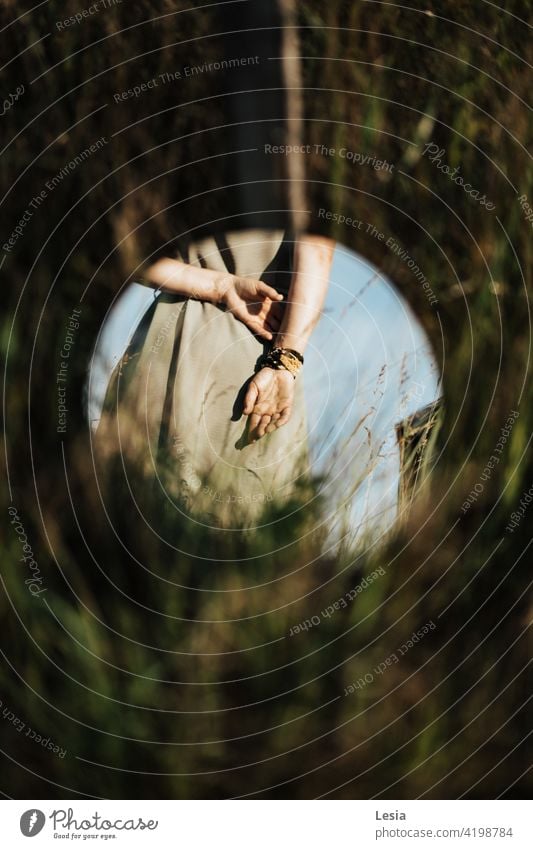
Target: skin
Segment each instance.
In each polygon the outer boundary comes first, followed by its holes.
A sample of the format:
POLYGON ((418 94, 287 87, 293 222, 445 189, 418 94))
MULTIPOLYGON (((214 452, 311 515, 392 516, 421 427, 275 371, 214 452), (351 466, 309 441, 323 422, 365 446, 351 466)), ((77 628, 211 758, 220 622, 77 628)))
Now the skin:
MULTIPOLYGON (((327 291, 335 243, 322 237, 308 235, 299 238, 295 250, 295 268, 282 321, 274 340, 274 346, 294 349, 303 355, 310 337, 320 317, 327 291)), ((295 380, 288 371, 263 368, 252 377, 244 402, 244 413, 250 416, 249 435, 252 440, 258 439, 287 423, 292 415, 295 380)))
MULTIPOLYGON (((335 242, 321 237, 309 235, 300 237, 295 246, 295 266, 286 304, 282 304, 283 296, 262 281, 195 267, 174 259, 164 258, 149 267, 145 275, 147 281, 156 288, 179 295, 209 302, 226 308, 238 320, 242 322, 257 336, 270 342, 275 346, 294 349, 303 355, 307 344, 321 313, 327 290, 335 242)), ((288 371, 262 368, 250 380, 244 401, 243 411, 249 418, 248 437, 254 441, 286 424, 291 417, 294 401, 295 378, 288 371)))
POLYGON ((283 309, 279 306, 284 297, 272 287, 256 279, 239 277, 189 265, 178 260, 163 258, 148 268, 145 275, 146 280, 154 287, 178 295, 208 302, 224 307, 233 314, 236 319, 244 323, 254 334, 268 341, 272 340, 280 326, 283 309))

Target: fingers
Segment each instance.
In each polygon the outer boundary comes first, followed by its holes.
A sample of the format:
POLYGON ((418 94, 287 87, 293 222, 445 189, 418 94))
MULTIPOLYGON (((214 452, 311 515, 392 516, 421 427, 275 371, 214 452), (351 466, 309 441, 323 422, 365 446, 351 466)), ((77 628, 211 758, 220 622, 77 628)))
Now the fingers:
POLYGON ((284 425, 290 420, 291 412, 292 412, 290 407, 281 413, 277 413, 272 416, 269 424, 266 429, 266 433, 271 433, 278 429, 284 425))
POLYGON ((266 429, 266 433, 271 433, 275 431, 276 430, 278 426, 278 422, 280 418, 280 413, 276 413, 271 416, 271 420, 266 429))
POLYGON ((277 320, 281 321, 285 313, 286 306, 285 302, 275 302, 271 301, 269 309, 269 316, 274 316, 277 320))
POLYGON ((281 324, 281 319, 277 316, 270 313, 268 315, 265 323, 268 330, 273 331, 278 331, 281 324))
POLYGON ((279 324, 276 326, 275 322, 271 322, 269 317, 264 319, 260 316, 258 316, 247 314, 240 319, 255 335, 270 342, 273 338, 273 332, 277 331, 279 324))
POLYGON ((257 433, 256 431, 257 438, 261 438, 265 436, 268 427, 271 421, 271 416, 265 413, 261 418, 261 419, 257 428, 257 433))
MULTIPOLYGON (((265 284, 265 288, 272 293, 264 296, 266 300, 262 300, 242 302, 230 305, 229 310, 235 318, 241 322, 258 337, 267 341, 272 341, 274 335, 279 329, 283 315, 283 305, 279 303, 279 298, 283 298, 265 284), (276 296, 276 301, 272 301, 272 296, 276 296)), ((255 297, 259 297, 261 293, 257 293, 255 297)))
POLYGON ((262 437, 266 434, 269 424, 270 426, 272 415, 263 411, 260 406, 256 406, 250 416, 249 425, 249 433, 250 439, 254 441, 262 437))
POLYGON ((268 341, 271 341, 273 337, 272 331, 267 327, 266 323, 262 322, 257 316, 249 312, 245 309, 240 308, 236 308, 231 311, 234 317, 245 325, 256 335, 268 341))
POLYGON ((277 427, 281 427, 286 424, 290 419, 292 412, 292 406, 287 406, 281 413, 279 418, 277 422, 277 427))
POLYGON ((258 428, 260 424, 262 418, 261 414, 257 413, 252 413, 249 420, 249 428, 248 432, 250 441, 255 441, 259 438, 258 435, 258 428))
POLYGON ((246 393, 243 406, 244 413, 249 416, 248 429, 248 437, 250 441, 255 441, 274 431, 288 422, 292 413, 293 378, 284 373, 267 369, 261 369, 251 381, 246 393), (286 377, 290 381, 287 386, 286 377))
POLYGON ((259 323, 255 322, 249 322, 248 325, 250 329, 254 332, 254 334, 270 342, 273 338, 273 332, 268 326, 264 326, 259 323))
POLYGON ((260 281, 257 287, 257 291, 263 295, 270 298, 274 301, 279 301, 283 300, 283 294, 279 293, 272 287, 260 281))
POLYGON ((253 434, 256 439, 273 432, 287 423, 290 419, 292 411, 290 407, 281 413, 276 413, 272 415, 258 413, 255 415, 254 426, 254 430, 253 434))
POLYGON ((254 316, 247 315, 241 319, 246 326, 256 335, 268 341, 272 341, 273 334, 266 324, 263 323, 254 316))
POLYGON ((258 388, 254 381, 251 381, 245 396, 243 408, 244 414, 249 415, 253 412, 253 410, 258 398, 259 392, 258 388))

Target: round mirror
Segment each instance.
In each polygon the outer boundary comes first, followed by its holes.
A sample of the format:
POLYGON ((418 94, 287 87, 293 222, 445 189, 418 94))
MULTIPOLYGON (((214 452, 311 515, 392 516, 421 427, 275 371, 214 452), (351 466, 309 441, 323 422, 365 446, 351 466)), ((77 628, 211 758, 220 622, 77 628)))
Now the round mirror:
POLYGON ((144 472, 180 515, 210 527, 249 529, 278 521, 288 512, 309 511, 325 545, 351 545, 380 538, 406 509, 425 475, 438 411, 439 377, 428 339, 408 305, 386 277, 351 250, 337 244, 331 256, 311 330, 305 327, 306 294, 292 300, 288 292, 295 273, 293 241, 285 253, 277 248, 280 234, 248 231, 198 243, 187 256, 193 267, 226 269, 229 275, 265 279, 284 300, 272 306, 281 322, 290 309, 301 321, 306 339, 303 368, 296 362, 298 374, 280 374, 292 396, 288 422, 257 437, 249 434, 251 417, 244 412, 251 378, 261 372, 263 359, 277 342, 273 324, 271 341, 261 336, 257 310, 263 303, 251 294, 251 318, 240 313, 241 302, 214 303, 208 292, 193 299, 172 291, 169 283, 159 288, 136 282, 127 287, 110 310, 96 344, 89 380, 88 411, 98 453, 129 458, 133 448, 144 472))

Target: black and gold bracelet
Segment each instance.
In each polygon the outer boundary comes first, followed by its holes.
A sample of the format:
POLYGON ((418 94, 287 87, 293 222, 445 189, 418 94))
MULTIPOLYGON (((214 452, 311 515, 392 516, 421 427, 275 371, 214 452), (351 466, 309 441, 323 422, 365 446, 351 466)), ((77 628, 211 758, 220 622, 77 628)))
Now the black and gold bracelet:
POLYGON ((261 358, 260 363, 261 367, 266 367, 278 370, 283 369, 289 371, 295 379, 304 363, 304 358, 299 352, 292 349, 276 347, 274 348, 261 358))

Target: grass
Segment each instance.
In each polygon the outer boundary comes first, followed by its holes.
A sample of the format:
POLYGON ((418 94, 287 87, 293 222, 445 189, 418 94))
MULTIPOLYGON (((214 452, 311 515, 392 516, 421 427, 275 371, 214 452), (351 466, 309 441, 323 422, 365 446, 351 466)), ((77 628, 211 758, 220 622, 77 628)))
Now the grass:
MULTIPOLYGON (((334 236, 372 262, 396 282, 429 334, 443 375, 444 410, 431 485, 384 543, 323 556, 308 511, 289 523, 278 516, 272 555, 272 536, 223 540, 214 532, 197 532, 155 503, 143 478, 135 480, 173 547, 154 536, 126 498, 118 479, 106 498, 118 537, 101 506, 83 411, 82 385, 98 327, 117 288, 149 253, 197 224, 242 213, 243 198, 236 189, 233 158, 219 153, 239 148, 239 138, 222 127, 240 98, 203 100, 243 81, 199 78, 115 109, 112 94, 168 68, 168 49, 147 54, 145 45, 188 41, 173 48, 173 63, 199 65, 216 57, 223 39, 197 37, 217 31, 209 13, 192 12, 115 35, 119 28, 179 7, 145 1, 54 36, 25 51, 62 16, 62 4, 50 1, 11 27, 5 91, 43 75, 39 98, 26 97, 2 117, 7 140, 19 134, 2 156, 3 208, 10 233, 46 179, 103 133, 110 140, 101 153, 71 175, 29 222, 13 251, 5 253, 1 344, 9 381, 5 437, 8 482, 3 503, 17 506, 48 591, 37 599, 24 586, 20 543, 6 520, 2 599, 4 667, 0 735, 5 760, 3 792, 16 798, 112 797, 212 798, 248 795, 297 798, 529 797, 528 630, 531 614, 527 521, 506 535, 510 512, 531 482, 528 294, 531 281, 530 229, 516 200, 524 192, 531 199, 529 91, 527 28, 511 17, 531 18, 530 1, 496 6, 447 0, 438 10, 311 0, 301 9, 307 141, 344 145, 395 164, 391 180, 342 160, 311 156, 306 163, 310 230, 334 236), (403 245, 431 283, 439 304, 432 308, 409 267, 375 240, 317 217, 321 207, 359 217, 403 245), (68 316, 89 283, 69 370, 67 436, 57 434, 56 370, 68 316), (421 137, 446 149, 446 159, 495 201, 497 216, 484 212, 426 157, 409 155, 421 137), (512 409, 521 411, 482 495, 464 517, 459 508, 485 467, 512 409), (344 696, 345 688, 385 661, 430 619, 438 626, 365 688, 344 696), (332 616, 292 637, 292 626, 320 614, 381 566, 386 573, 332 616), (68 751, 62 759, 14 728, 11 713, 68 751), (91 41, 108 36, 105 61, 116 70, 96 76, 91 41), (42 120, 32 123, 44 105, 54 102, 42 120), (104 104, 97 123, 86 116, 104 104), (163 145, 152 155, 154 137, 163 145)), ((0 5, 2 26, 16 15, 12 2, 0 5)), ((282 194, 271 205, 283 209, 283 183, 273 184, 282 194)), ((239 46, 228 36, 224 49, 235 54, 239 46)))

